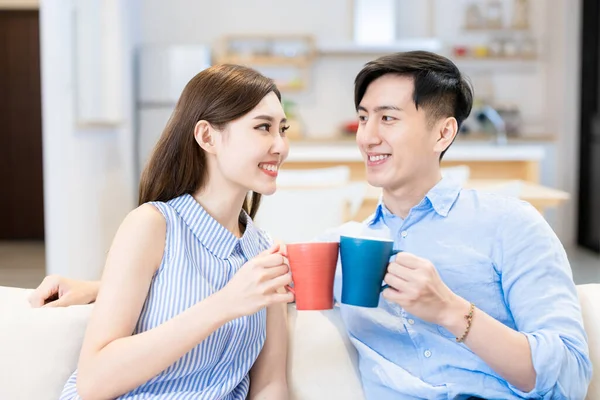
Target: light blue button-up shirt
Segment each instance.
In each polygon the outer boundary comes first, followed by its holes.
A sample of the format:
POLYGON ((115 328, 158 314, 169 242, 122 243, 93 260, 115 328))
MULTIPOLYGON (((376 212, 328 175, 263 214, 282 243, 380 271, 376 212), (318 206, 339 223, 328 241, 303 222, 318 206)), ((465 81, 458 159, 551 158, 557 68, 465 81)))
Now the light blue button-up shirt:
MULTIPOLYGON (((359 367, 366 396, 369 400, 406 399, 462 399, 475 396, 487 399, 584 399, 591 376, 592 368, 578 299, 569 264, 562 245, 542 216, 529 204, 516 199, 464 189, 448 179, 442 179, 404 219, 394 215, 380 202, 374 214, 361 224, 350 223, 320 237, 329 240, 334 236, 360 234, 392 238, 396 248, 430 260, 435 266, 444 283, 454 292, 507 326, 524 334, 528 339, 537 376, 534 391, 524 393, 508 383, 468 348, 442 327, 424 321, 381 297, 378 309, 341 305, 341 312, 349 335, 359 354, 359 367)), ((336 299, 341 299, 341 268, 338 264, 335 286, 336 299)))

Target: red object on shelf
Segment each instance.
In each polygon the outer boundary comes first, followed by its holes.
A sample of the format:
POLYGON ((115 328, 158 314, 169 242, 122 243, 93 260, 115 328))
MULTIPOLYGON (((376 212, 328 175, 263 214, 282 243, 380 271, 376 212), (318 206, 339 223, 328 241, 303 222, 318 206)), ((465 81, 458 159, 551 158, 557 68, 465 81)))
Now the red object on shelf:
POLYGON ((455 46, 453 50, 455 56, 458 57, 463 57, 467 56, 468 51, 467 47, 463 46, 455 46))
POLYGON ((358 128, 359 123, 357 122, 359 121, 351 121, 353 122, 348 122, 343 124, 343 129, 345 133, 348 133, 355 134, 358 128))

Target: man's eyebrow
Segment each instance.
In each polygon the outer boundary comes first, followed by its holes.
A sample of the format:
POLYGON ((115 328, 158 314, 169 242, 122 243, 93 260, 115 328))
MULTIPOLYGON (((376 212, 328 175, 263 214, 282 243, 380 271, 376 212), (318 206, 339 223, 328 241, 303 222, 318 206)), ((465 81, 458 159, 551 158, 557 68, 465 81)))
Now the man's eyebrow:
POLYGON ((398 111, 402 111, 402 109, 396 106, 390 105, 381 105, 383 106, 379 106, 374 109, 374 112, 377 112, 389 110, 398 111))
MULTIPOLYGON (((377 112, 389 110, 398 111, 403 111, 402 109, 396 106, 390 105, 382 105, 374 108, 373 112, 377 112)), ((361 111, 368 112, 368 110, 363 106, 358 105, 360 106, 357 107, 357 111, 361 111)))

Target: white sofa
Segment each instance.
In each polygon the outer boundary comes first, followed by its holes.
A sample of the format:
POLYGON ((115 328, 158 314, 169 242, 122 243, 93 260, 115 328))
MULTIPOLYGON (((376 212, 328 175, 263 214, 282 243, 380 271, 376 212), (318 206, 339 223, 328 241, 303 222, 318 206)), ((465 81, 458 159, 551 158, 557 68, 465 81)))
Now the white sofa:
MULTIPOLYGON (((56 400, 64 383, 75 367, 85 328, 92 306, 78 306, 66 308, 32 309, 26 301, 30 290, 0 287, 0 400, 56 400)), ((300 400, 330 400, 334 399, 355 400, 364 399, 358 375, 355 352, 347 337, 338 310, 320 312, 306 311, 298 312, 291 305, 288 316, 290 345, 288 375, 292 398, 300 400)), ((586 330, 589 336, 590 354, 594 365, 600 366, 600 284, 578 286, 586 330)), ((600 400, 600 367, 596 367, 587 399, 600 400)))

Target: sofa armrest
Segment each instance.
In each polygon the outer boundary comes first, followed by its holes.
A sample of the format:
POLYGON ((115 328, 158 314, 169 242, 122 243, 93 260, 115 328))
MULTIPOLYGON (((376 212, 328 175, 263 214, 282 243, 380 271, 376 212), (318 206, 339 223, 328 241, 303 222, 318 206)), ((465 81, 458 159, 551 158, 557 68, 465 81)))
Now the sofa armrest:
POLYGON ((57 400, 66 381, 76 368, 83 337, 92 306, 76 306, 64 308, 31 308, 28 302, 28 296, 32 290, 0 287, 0 350, 0 399, 20 399, 57 400))
POLYGON ((588 391, 586 399, 600 399, 600 284, 586 284, 577 286, 578 294, 583 316, 584 326, 588 337, 589 351, 590 358, 593 366, 593 376, 588 391))

